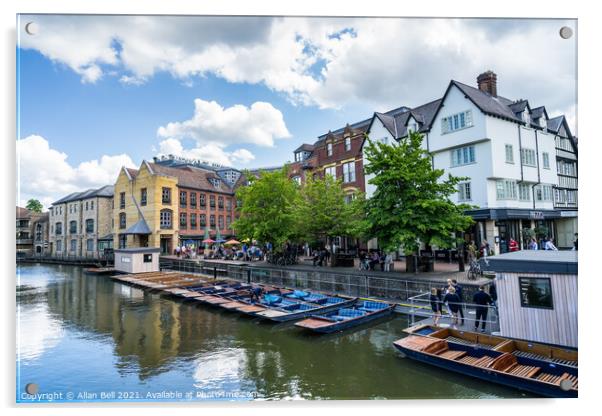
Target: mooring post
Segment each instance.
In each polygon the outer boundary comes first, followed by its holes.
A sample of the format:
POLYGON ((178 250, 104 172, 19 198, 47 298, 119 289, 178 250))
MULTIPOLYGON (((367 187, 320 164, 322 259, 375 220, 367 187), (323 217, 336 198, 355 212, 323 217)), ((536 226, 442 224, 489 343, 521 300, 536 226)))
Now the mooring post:
POLYGON ((251 270, 249 269, 247 269, 247 283, 250 284, 251 282, 251 270))
POLYGON ((217 278, 217 266, 214 266, 213 271, 213 275, 215 281, 217 278))

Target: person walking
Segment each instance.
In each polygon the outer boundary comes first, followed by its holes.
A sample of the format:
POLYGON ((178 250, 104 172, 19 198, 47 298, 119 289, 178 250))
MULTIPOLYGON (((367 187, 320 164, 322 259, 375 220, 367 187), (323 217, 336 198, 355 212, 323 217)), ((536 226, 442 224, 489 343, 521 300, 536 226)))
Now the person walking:
POLYGON ((449 310, 450 310, 452 317, 452 324, 457 326, 458 322, 458 314, 460 307, 461 300, 457 294, 454 287, 450 286, 447 291, 448 292, 443 299, 443 303, 446 303, 449 310))
POLYGON ((515 239, 511 238, 510 237, 509 246, 509 251, 512 252, 519 251, 519 247, 518 243, 515 239))
POLYGON ((485 333, 485 330, 488 312, 488 307, 493 304, 493 300, 489 294, 485 292, 485 288, 481 285, 477 293, 473 297, 473 303, 477 305, 476 308, 475 331, 478 331, 479 321, 481 321, 481 332, 485 333))
POLYGON ((529 250, 538 250, 538 245, 537 241, 533 236, 530 240, 529 244, 528 246, 529 250))
POLYGON ((442 314, 442 305, 441 300, 440 293, 437 288, 432 288, 430 296, 430 302, 432 310, 434 314, 434 318, 433 322, 435 326, 437 326, 442 314))

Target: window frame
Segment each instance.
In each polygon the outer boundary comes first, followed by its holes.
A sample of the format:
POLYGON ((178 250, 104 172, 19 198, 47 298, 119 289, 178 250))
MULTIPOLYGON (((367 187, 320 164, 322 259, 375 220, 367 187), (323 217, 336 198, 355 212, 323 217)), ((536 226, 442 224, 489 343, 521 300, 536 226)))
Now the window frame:
POLYGON ((519 282, 519 289, 520 301, 521 307, 528 308, 541 309, 554 310, 553 288, 552 287, 551 278, 547 277, 518 276, 519 282), (526 295, 525 291, 523 288, 523 282, 524 280, 534 281, 532 280, 543 281, 547 281, 547 285, 549 288, 549 302, 550 306, 534 305, 528 303, 528 300, 524 299, 523 295, 526 295))

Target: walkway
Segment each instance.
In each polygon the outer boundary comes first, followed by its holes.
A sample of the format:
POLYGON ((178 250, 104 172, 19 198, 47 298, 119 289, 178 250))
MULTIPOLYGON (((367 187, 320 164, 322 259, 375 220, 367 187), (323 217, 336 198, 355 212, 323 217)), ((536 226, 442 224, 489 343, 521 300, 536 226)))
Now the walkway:
MULTIPOLYGON (((475 280, 469 280, 467 277, 467 272, 458 272, 458 263, 452 263, 437 261, 435 263, 435 272, 426 272, 412 273, 405 272, 405 260, 394 261, 393 272, 385 272, 378 270, 371 271, 359 270, 359 259, 355 259, 355 267, 321 267, 313 266, 310 258, 301 256, 299 264, 291 266, 278 266, 262 261, 255 261, 251 262, 245 261, 201 259, 203 258, 188 260, 193 262, 200 261, 208 263, 224 264, 245 265, 250 267, 307 271, 317 271, 366 276, 377 278, 381 278, 405 280, 417 280, 439 282, 444 283, 449 279, 455 279, 462 284, 477 285, 490 283, 492 279, 486 278, 482 278, 475 280)), ((171 255, 160 257, 164 259, 182 260, 184 259, 171 255)))

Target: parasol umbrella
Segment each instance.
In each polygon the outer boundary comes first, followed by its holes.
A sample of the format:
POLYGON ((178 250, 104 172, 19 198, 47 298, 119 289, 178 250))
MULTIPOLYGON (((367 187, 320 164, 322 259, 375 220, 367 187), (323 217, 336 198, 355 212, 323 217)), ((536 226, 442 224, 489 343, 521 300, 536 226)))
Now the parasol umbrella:
POLYGON ((222 244, 220 243, 224 243, 227 241, 221 238, 219 238, 215 240, 215 243, 222 244))
POLYGON ((224 243, 224 245, 237 245, 241 244, 240 242, 234 239, 231 239, 224 243))
POLYGON ((216 241, 210 238, 209 238, 202 240, 202 243, 207 244, 211 244, 216 242, 216 241))

